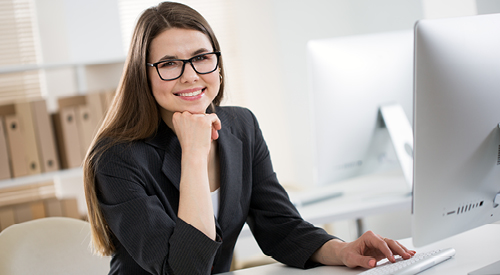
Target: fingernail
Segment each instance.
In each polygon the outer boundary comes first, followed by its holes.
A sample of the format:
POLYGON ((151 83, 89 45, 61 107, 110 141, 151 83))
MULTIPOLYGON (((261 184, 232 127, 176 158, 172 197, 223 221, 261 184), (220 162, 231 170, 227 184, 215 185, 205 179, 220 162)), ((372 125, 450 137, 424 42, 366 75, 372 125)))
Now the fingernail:
POLYGON ((371 267, 375 267, 376 263, 376 261, 372 259, 372 260, 369 261, 369 266, 371 267))

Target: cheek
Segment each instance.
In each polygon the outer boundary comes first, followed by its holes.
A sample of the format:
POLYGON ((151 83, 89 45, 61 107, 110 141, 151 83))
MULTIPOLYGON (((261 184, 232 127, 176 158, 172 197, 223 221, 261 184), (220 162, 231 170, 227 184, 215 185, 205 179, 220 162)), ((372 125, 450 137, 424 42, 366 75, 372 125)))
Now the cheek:
POLYGON ((219 73, 217 71, 212 74, 208 75, 207 76, 206 82, 210 84, 214 90, 214 91, 218 93, 220 86, 221 82, 220 81, 219 73))
POLYGON ((163 107, 171 101, 172 100, 168 98, 172 91, 173 87, 172 83, 159 80, 161 81, 151 81, 151 87, 153 96, 158 104, 163 107))

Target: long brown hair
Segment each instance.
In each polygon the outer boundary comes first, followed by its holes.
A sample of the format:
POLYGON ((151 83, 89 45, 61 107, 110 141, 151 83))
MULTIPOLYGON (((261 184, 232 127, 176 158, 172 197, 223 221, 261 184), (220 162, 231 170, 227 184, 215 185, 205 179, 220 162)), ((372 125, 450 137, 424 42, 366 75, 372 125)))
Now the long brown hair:
MULTIPOLYGON (((151 88, 148 80, 146 64, 149 47, 153 39, 165 30, 172 28, 179 28, 196 30, 206 34, 212 44, 214 51, 220 51, 220 46, 209 24, 197 11, 183 4, 171 2, 165 2, 145 10, 139 18, 134 31, 124 69, 116 94, 98 131, 87 154, 83 164, 84 186, 88 212, 88 217, 91 227, 92 248, 97 255, 111 255, 115 250, 111 238, 112 234, 103 215, 97 198, 95 184, 95 168, 103 151, 118 143, 130 142, 147 138, 156 132, 161 118, 158 104, 152 94, 151 88), (99 144, 104 139, 109 140, 104 147, 99 144)), ((224 72, 222 58, 219 63, 220 73, 222 78, 218 95, 214 99, 212 104, 217 106, 222 102, 224 87, 224 72)))

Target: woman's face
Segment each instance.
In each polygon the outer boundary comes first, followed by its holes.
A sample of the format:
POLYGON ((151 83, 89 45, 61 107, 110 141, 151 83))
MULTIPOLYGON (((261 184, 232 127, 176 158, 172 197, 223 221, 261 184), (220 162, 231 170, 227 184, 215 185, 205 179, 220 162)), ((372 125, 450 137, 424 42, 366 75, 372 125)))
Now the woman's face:
MULTIPOLYGON (((173 113, 187 111, 193 114, 204 114, 206 110, 218 93, 220 84, 219 69, 207 74, 198 74, 189 63, 186 63, 183 74, 178 78, 174 80, 165 81, 160 78, 155 67, 148 67, 148 76, 152 89, 153 95, 161 108, 160 110, 163 119, 172 129, 172 124, 171 120, 173 113)), ((157 37, 152 40, 149 50, 148 63, 155 63, 161 61, 173 59, 189 59, 195 56, 205 53, 213 52, 214 50, 209 39, 204 33, 194 30, 175 28, 171 28, 160 33, 157 37)))

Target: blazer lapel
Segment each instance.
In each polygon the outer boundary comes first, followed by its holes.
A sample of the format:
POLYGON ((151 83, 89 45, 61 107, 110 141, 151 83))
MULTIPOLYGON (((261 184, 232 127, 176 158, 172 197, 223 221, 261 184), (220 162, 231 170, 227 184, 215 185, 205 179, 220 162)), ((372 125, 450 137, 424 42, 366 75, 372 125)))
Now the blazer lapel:
POLYGON ((166 152, 162 166, 162 171, 167 177, 174 186, 179 190, 181 175, 181 155, 182 157, 181 148, 178 140, 176 137, 170 141, 166 148, 166 152))
POLYGON ((180 181, 181 173, 181 147, 177 137, 173 131, 162 121, 161 121, 157 131, 156 135, 146 140, 146 143, 150 144, 165 151, 165 153, 162 165, 162 171, 174 186, 179 190, 180 181))
POLYGON ((242 159, 242 142, 235 136, 231 133, 230 129, 224 127, 224 122, 222 122, 222 128, 219 132, 219 138, 220 174, 221 185, 220 196, 220 204, 218 222, 223 232, 225 228, 231 224, 234 217, 238 216, 238 212, 241 212, 240 197, 241 197, 242 171, 243 166, 242 159))

